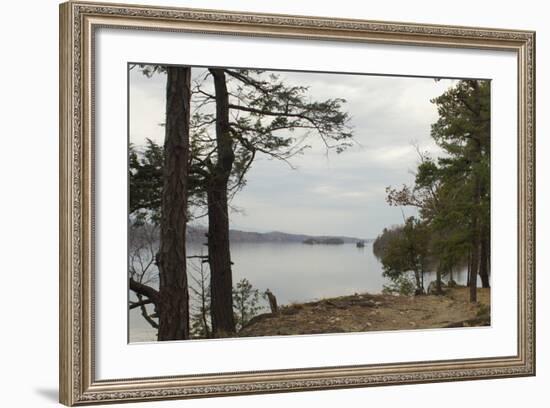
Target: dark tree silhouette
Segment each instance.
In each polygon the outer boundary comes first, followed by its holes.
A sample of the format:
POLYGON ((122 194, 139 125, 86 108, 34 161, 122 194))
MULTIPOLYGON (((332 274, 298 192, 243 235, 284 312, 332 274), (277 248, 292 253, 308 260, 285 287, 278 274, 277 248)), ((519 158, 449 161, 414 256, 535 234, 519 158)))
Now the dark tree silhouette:
POLYGON ((229 99, 224 71, 220 69, 209 69, 214 79, 216 103, 216 137, 217 159, 215 165, 210 166, 212 170, 208 178, 206 187, 208 208, 208 259, 210 267, 211 285, 211 312, 213 333, 217 337, 223 337, 234 334, 236 329, 233 313, 231 260, 229 238, 228 193, 228 184, 235 158, 233 150, 233 140, 230 133, 229 112, 229 99))
MULTIPOLYGON (((233 335, 236 330, 233 313, 232 276, 232 266, 229 241, 229 207, 231 199, 246 183, 246 175, 257 155, 262 154, 290 164, 289 159, 311 147, 304 142, 311 133, 319 136, 327 149, 340 153, 351 145, 352 132, 348 124, 350 116, 341 109, 346 100, 339 98, 311 102, 307 87, 286 85, 278 75, 258 70, 209 68, 195 82, 193 89, 192 113, 189 118, 190 148, 188 183, 188 203, 194 207, 206 207, 209 227, 207 237, 208 254, 205 258, 210 267, 212 334, 215 338, 233 335)), ((160 180, 159 175, 157 148, 150 142, 145 157, 130 159, 135 168, 136 197, 131 203, 154 222, 160 195, 159 188, 147 183, 151 180, 160 180)), ((159 66, 141 66, 143 73, 148 76, 156 72, 167 72, 167 68, 159 66)))
POLYGON ((203 123, 215 123, 215 138, 205 140, 202 133, 203 143, 193 151, 200 153, 193 156, 192 173, 197 173, 193 180, 206 190, 209 227, 207 243, 211 277, 211 301, 212 329, 215 337, 222 337, 234 334, 236 330, 232 307, 232 271, 229 238, 229 202, 231 191, 236 192, 245 184, 245 177, 258 153, 285 161, 309 148, 304 142, 308 134, 298 138, 291 134, 296 130, 316 133, 323 141, 327 149, 334 149, 339 153, 349 146, 352 133, 348 125, 349 115, 341 110, 344 100, 337 98, 320 102, 310 101, 306 87, 286 85, 276 74, 265 75, 263 71, 211 68, 207 70, 214 81, 214 94, 210 93, 203 82, 197 83, 194 91, 199 97, 198 106, 215 103, 215 115, 195 116, 196 127, 200 128, 203 123))
POLYGON ((490 201, 490 85, 489 81, 463 80, 432 101, 437 106, 439 118, 432 126, 431 136, 446 154, 435 161, 421 154, 421 161, 416 173, 415 183, 413 187, 404 186, 400 189, 387 188, 388 202, 392 205, 414 206, 418 208, 421 216, 430 228, 432 258, 438 261, 437 271, 438 291, 441 284, 441 274, 445 271, 450 271, 458 263, 467 263, 469 272, 468 282, 471 302, 477 302, 477 276, 480 276, 483 287, 489 287, 490 201))
POLYGON ((159 320, 158 340, 180 340, 189 338, 189 300, 186 267, 186 257, 185 240, 187 217, 189 142, 190 129, 191 69, 187 67, 167 67, 166 71, 167 75, 166 98, 166 115, 164 153, 164 160, 162 172, 162 190, 160 220, 160 247, 156 259, 159 272, 159 290, 130 278, 130 288, 139 296, 146 296, 155 306, 159 320))

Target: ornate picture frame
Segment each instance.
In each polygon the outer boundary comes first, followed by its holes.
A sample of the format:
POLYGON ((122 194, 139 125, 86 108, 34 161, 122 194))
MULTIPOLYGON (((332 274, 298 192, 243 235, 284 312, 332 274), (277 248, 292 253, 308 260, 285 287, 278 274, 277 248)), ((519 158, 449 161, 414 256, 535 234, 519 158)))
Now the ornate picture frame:
POLYGON ((535 375, 535 33, 531 31, 447 26, 279 15, 80 2, 71 1, 60 5, 60 350, 60 402, 69 406, 95 403, 124 402, 325 389, 526 376, 535 375), (158 32, 217 34, 249 38, 294 39, 308 41, 323 40, 338 44, 369 43, 390 46, 425 46, 456 50, 504 51, 516 54, 517 62, 517 189, 517 353, 512 355, 424 361, 314 367, 167 376, 98 379, 95 338, 96 275, 95 264, 95 196, 97 188, 95 176, 95 62, 96 32, 103 28, 118 30, 138 30, 145 33, 158 32))

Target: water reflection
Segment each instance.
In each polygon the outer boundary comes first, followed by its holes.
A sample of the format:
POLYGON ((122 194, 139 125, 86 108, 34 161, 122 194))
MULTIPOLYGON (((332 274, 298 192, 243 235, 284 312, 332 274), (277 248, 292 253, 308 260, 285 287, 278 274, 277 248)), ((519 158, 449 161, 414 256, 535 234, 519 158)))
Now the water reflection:
POLYGON ((232 245, 233 274, 235 282, 245 277, 256 287, 262 290, 269 288, 277 297, 279 303, 302 302, 319 298, 364 292, 379 293, 386 281, 382 276, 381 263, 374 257, 370 243, 363 248, 357 248, 355 244, 331 245, 306 245, 299 243, 240 243, 232 245))

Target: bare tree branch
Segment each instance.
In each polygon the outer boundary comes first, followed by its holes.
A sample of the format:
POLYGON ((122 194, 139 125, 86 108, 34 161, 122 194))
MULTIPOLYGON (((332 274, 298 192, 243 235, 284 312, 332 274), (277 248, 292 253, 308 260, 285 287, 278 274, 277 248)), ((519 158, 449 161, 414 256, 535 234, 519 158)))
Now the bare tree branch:
POLYGON ((130 304, 129 309, 131 310, 141 306, 149 304, 153 304, 153 302, 152 300, 148 298, 148 299, 141 300, 137 302, 130 302, 130 304))
POLYGON ((157 304, 159 300, 159 292, 153 288, 147 285, 145 285, 129 277, 130 285, 130 289, 137 294, 145 296, 149 298, 153 303, 157 304))

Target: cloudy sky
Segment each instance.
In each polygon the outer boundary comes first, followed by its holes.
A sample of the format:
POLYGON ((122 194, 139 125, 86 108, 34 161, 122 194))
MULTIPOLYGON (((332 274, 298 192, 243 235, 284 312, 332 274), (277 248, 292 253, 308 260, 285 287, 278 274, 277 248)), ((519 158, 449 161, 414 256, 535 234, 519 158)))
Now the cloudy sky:
MULTIPOLYGON (((401 223, 403 219, 400 208, 389 207, 385 200, 385 187, 412 183, 414 177, 412 173, 419 162, 414 144, 436 157, 441 152, 430 138, 430 125, 437 120, 437 111, 430 99, 440 95, 456 81, 442 80, 437 82, 428 78, 390 77, 361 75, 314 73, 280 72, 281 78, 290 84, 309 86, 309 94, 314 101, 337 97, 347 99, 343 108, 349 112, 356 142, 355 146, 338 155, 334 153, 327 154, 320 140, 312 134, 307 141, 313 146, 302 155, 291 159, 295 169, 282 162, 258 156, 249 172, 247 186, 234 197, 232 205, 240 210, 231 214, 231 228, 264 232, 273 230, 296 233, 351 236, 365 238, 375 238, 385 226, 401 223)), ((141 146, 148 137, 162 144, 165 130, 159 125, 164 122, 165 75, 157 74, 148 79, 138 70, 130 70, 130 142, 141 146)), ((201 68, 193 68, 194 77, 205 71, 201 68)), ((414 210, 404 209, 406 215, 412 215, 414 210)))

